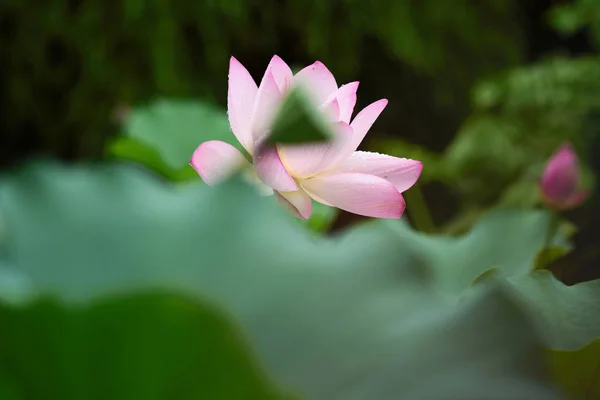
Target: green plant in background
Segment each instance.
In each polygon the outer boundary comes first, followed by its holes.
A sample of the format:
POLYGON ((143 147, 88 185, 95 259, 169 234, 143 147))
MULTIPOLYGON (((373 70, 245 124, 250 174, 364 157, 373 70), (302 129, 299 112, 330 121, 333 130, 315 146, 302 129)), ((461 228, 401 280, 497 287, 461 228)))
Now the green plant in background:
MULTIPOLYGON (((545 161, 562 142, 572 141, 583 158, 583 178, 587 186, 592 186, 594 178, 588 162, 595 157, 584 150, 594 148, 597 138, 597 132, 589 129, 589 118, 600 108, 600 60, 595 54, 575 58, 553 56, 528 65, 510 69, 481 79, 472 89, 472 114, 463 122, 454 139, 442 154, 436 154, 413 144, 394 139, 376 140, 372 145, 378 152, 388 148, 391 154, 422 158, 428 167, 423 177, 426 181, 443 182, 461 201, 462 210, 447 227, 451 231, 462 231, 472 223, 481 210, 494 205, 533 207, 540 203, 538 181, 545 161)), ((549 19, 555 28, 567 36, 587 27, 591 35, 597 38, 600 14, 597 2, 580 0, 570 5, 555 6, 549 14, 549 19)))
MULTIPOLYGON (((7 0, 0 5, 4 30, 0 37, 0 57, 2 61, 3 104, 10 104, 11 110, 2 120, 1 159, 4 165, 38 151, 70 159, 100 158, 106 142, 119 132, 110 117, 120 104, 141 104, 155 97, 204 97, 224 103, 225 66, 231 53, 251 55, 259 65, 280 49, 294 49, 296 61, 319 59, 329 64, 344 79, 372 76, 371 67, 388 63, 387 78, 393 92, 402 93, 400 101, 406 103, 412 100, 414 91, 424 89, 411 83, 418 80, 435 83, 438 101, 447 108, 463 113, 468 88, 476 78, 503 66, 516 65, 522 58, 522 33, 513 16, 519 2, 500 0, 477 3, 462 0, 457 4, 442 5, 436 0, 393 2, 382 0, 367 3, 351 0, 336 4, 319 0, 264 0, 192 1, 188 0, 160 1, 125 0, 115 5, 96 0, 83 2, 61 1, 36 4, 7 0), (399 66, 405 66, 403 74, 398 76, 399 66)), ((369 94, 378 91, 375 84, 369 94)))
MULTIPOLYGON (((588 114, 600 106, 600 60, 596 57, 587 57, 576 60, 560 58, 543 62, 538 65, 512 70, 496 78, 485 80, 473 89, 473 102, 477 111, 464 122, 455 139, 442 156, 429 155, 433 167, 429 172, 430 180, 439 180, 453 186, 469 206, 490 204, 500 197, 500 202, 506 204, 532 206, 539 202, 537 195, 537 179, 547 159, 557 146, 567 140, 573 141, 578 148, 589 148, 594 137, 581 134, 588 114)), ((396 152, 406 151, 411 156, 425 151, 398 144, 396 152)), ((591 183, 590 170, 585 168, 586 182, 591 183)), ((379 147, 387 147, 388 143, 383 142, 379 147)), ((589 157, 583 151, 584 160, 589 157)))
POLYGON ((123 129, 124 135, 116 139, 107 149, 107 156, 136 161, 152 169, 168 178, 183 179, 189 179, 198 176, 189 165, 190 157, 200 141, 205 140, 222 140, 242 149, 232 134, 224 110, 206 101, 159 99, 147 105, 133 109, 124 120, 123 129))
POLYGON ((587 187, 594 187, 594 175, 588 164, 595 156, 586 150, 594 147, 597 140, 597 131, 589 129, 589 117, 600 109, 600 59, 594 55, 575 59, 560 57, 542 61, 533 65, 510 70, 495 77, 483 80, 473 88, 473 114, 464 121, 452 142, 442 154, 436 154, 409 143, 395 140, 380 140, 372 143, 377 152, 387 148, 392 155, 403 154, 407 157, 421 157, 427 167, 424 175, 425 181, 441 182, 460 199, 461 209, 456 216, 445 228, 451 232, 464 231, 484 209, 495 206, 534 207, 540 204, 538 180, 547 159, 558 146, 566 141, 571 141, 582 156, 583 181, 587 187))
POLYGON ((548 18, 551 24, 560 32, 565 35, 571 35, 584 28, 588 28, 591 37, 595 40, 595 44, 600 48, 600 6, 595 0, 577 0, 569 4, 557 4, 549 11, 548 18))

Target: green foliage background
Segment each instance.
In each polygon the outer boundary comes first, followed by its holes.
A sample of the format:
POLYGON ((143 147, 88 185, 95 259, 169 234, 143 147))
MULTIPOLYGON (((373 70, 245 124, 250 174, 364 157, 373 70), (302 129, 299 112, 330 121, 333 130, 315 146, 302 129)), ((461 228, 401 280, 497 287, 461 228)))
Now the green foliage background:
MULTIPOLYGON (((223 104, 225 97, 228 58, 233 53, 257 74, 275 52, 293 63, 303 64, 319 58, 332 69, 341 82, 359 79, 363 81, 363 103, 377 95, 393 97, 397 105, 390 114, 410 115, 410 108, 440 114, 466 110, 467 91, 475 78, 517 63, 523 59, 522 29, 515 21, 516 3, 496 0, 474 4, 465 0, 453 4, 434 1, 368 2, 348 0, 339 2, 254 0, 202 1, 127 0, 117 3, 69 0, 45 2, 7 0, 0 8, 3 21, 2 46, 4 102, 14 108, 2 121, 10 134, 4 138, 1 148, 6 155, 39 149, 70 158, 98 157, 103 143, 116 132, 108 122, 118 104, 137 104, 156 96, 205 96, 223 104)), ((413 132, 417 121, 406 121, 389 133, 413 132)), ((412 135, 434 130, 424 127, 412 135)), ((441 133, 449 139, 450 127, 441 133)), ((460 115, 448 119, 456 121, 460 115)))

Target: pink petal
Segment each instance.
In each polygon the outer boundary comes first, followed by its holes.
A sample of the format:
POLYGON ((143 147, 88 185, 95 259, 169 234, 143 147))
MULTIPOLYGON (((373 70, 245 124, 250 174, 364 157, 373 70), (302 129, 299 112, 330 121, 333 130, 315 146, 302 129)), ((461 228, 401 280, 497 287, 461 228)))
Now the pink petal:
POLYGON ((243 155, 234 147, 227 143, 219 141, 208 141, 201 144, 194 152, 190 161, 190 165, 196 170, 205 183, 212 186, 218 183, 231 175, 238 169, 250 165, 243 155))
POLYGON ((280 145, 278 149, 281 159, 288 170, 295 178, 308 178, 330 167, 337 161, 340 150, 345 146, 352 134, 352 130, 349 125, 343 122, 333 123, 333 130, 336 136, 331 140, 312 144, 292 145, 280 145))
POLYGON ((228 115, 231 128, 237 139, 250 154, 252 150, 252 138, 251 123, 253 108, 258 89, 252 77, 243 65, 233 57, 230 58, 228 96, 228 115))
POLYGON ((336 97, 319 107, 319 111, 323 114, 327 121, 331 122, 335 122, 339 121, 340 117, 340 106, 338 101, 336 97))
POLYGON ((312 209, 312 200, 304 190, 301 189, 296 191, 290 192, 281 192, 275 191, 274 193, 277 200, 285 207, 299 218, 304 219, 309 219, 312 209))
POLYGON ((324 64, 318 61, 298 72, 294 77, 294 84, 302 84, 314 98, 318 105, 325 103, 331 94, 337 91, 338 87, 334 77, 330 71, 326 68, 324 64))
POLYGON ((366 135, 367 133, 388 103, 387 99, 381 99, 364 108, 354 119, 350 125, 354 132, 351 138, 341 152, 341 158, 342 160, 350 156, 358 147, 366 135))
POLYGON ((399 158, 387 155, 372 152, 356 151, 351 156, 335 166, 330 173, 353 172, 378 176, 391 182, 399 192, 403 192, 413 186, 418 179, 422 171, 423 166, 422 162, 404 158, 399 158))
POLYGON ((567 202, 577 191, 579 180, 578 159, 572 147, 567 144, 560 147, 556 153, 549 159, 541 179, 541 185, 544 196, 552 203, 557 204, 567 202))
POLYGON ((356 93, 360 82, 351 82, 340 87, 337 92, 336 96, 340 106, 340 113, 339 120, 350 123, 351 116, 355 106, 357 98, 356 93))
POLYGON ((278 87, 271 69, 269 68, 265 74, 258 90, 256 100, 253 111, 252 122, 252 135, 255 142, 269 133, 273 119, 278 111, 283 97, 278 87))
POLYGON ((389 181, 376 176, 357 173, 342 173, 319 176, 302 181, 301 185, 317 202, 323 200, 328 204, 349 212, 370 217, 387 218, 400 218, 405 208, 405 203, 401 194, 389 181))
POLYGON ((298 186, 294 180, 290 175, 283 164, 275 147, 269 144, 265 144, 264 146, 258 145, 254 157, 254 167, 259 177, 263 183, 278 191, 294 191, 298 190, 298 186))
POLYGON ((293 73, 289 66, 278 56, 274 55, 270 61, 265 74, 270 70, 277 85, 281 93, 285 94, 289 88, 289 86, 293 78, 293 73))

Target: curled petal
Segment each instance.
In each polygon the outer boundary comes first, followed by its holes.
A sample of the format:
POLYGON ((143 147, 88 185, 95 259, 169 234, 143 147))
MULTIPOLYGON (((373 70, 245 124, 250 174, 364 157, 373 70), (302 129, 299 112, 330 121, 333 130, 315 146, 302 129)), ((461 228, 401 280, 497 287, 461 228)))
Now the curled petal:
POLYGON ((385 218, 400 218, 405 208, 405 203, 403 197, 393 184, 386 180, 376 176, 357 173, 341 173, 339 174, 329 174, 301 181, 301 185, 315 200, 341 209, 349 212, 370 217, 385 218))
POLYGON ((238 141, 250 154, 252 151, 252 137, 251 124, 252 114, 258 88, 252 77, 243 65, 233 57, 231 57, 229 71, 228 96, 228 115, 231 128, 238 141))
POLYGON ((354 109, 356 103, 357 97, 356 93, 360 82, 352 82, 347 84, 343 85, 337 90, 336 95, 339 104, 340 110, 339 120, 350 123, 351 116, 354 109))
POLYGON ((273 77, 280 92, 283 94, 288 90, 292 80, 293 74, 289 66, 278 56, 274 55, 270 61, 265 74, 270 70, 273 75, 273 77))
POLYGON ((319 60, 298 72, 294 77, 294 84, 300 84, 311 94, 318 105, 325 103, 334 92, 338 89, 337 84, 333 75, 319 60))
POLYGON ((190 161, 190 165, 194 168, 206 184, 210 185, 214 185, 230 176, 237 170, 250 165, 243 155, 234 147, 227 143, 219 141, 208 141, 201 144, 194 152, 190 161))
POLYGON ((281 204, 299 218, 304 219, 309 219, 312 209, 312 201, 308 194, 303 190, 301 189, 296 191, 290 192, 281 192, 275 191, 274 193, 276 198, 279 202, 281 204))
POLYGON ((281 104, 283 98, 275 80, 272 70, 269 68, 265 74, 258 90, 256 100, 254 104, 252 119, 252 134, 254 142, 268 134, 274 118, 281 104))
POLYGON ((257 147, 254 158, 254 167, 260 180, 265 184, 278 191, 295 191, 299 189, 295 181, 286 169, 280 158, 276 147, 269 144, 264 144, 257 147))
POLYGON ((340 161, 350 156, 358 147, 376 120, 387 105, 388 101, 385 99, 381 99, 364 108, 354 119, 350 125, 353 130, 353 134, 350 140, 346 144, 340 155, 340 161))
POLYGON ((313 144, 291 145, 282 145, 278 147, 279 153, 284 164, 293 176, 297 178, 308 178, 332 166, 339 158, 340 149, 344 147, 352 135, 352 130, 349 125, 343 122, 339 122, 333 125, 335 137, 330 140, 313 144))
POLYGON ((324 116, 328 122, 335 122, 339 121, 340 117, 340 105, 336 97, 319 107, 319 110, 324 116))
POLYGON ((387 155, 372 152, 356 151, 352 155, 335 166, 330 172, 333 173, 352 172, 373 175, 380 177, 387 180, 393 184, 399 192, 403 192, 413 186, 419 178, 423 168, 422 162, 404 158, 399 158, 387 155))

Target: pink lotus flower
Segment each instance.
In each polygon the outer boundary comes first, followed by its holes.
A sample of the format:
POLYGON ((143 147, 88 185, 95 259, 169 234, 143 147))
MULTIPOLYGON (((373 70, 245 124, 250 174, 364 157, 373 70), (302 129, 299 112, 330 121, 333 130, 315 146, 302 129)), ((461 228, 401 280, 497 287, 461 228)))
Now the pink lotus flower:
POLYGON ((307 219, 311 214, 312 200, 364 216, 386 218, 400 218, 405 208, 405 203, 401 193, 411 187, 417 180, 422 170, 422 162, 356 150, 366 134, 387 104, 387 100, 381 99, 366 107, 350 121, 356 101, 357 81, 339 87, 330 71, 318 61, 294 75, 288 65, 279 56, 273 56, 258 87, 248 71, 233 56, 230 61, 228 101, 228 114, 231 128, 237 139, 253 159, 253 166, 235 147, 220 141, 203 142, 194 153, 190 163, 208 185, 214 185, 241 167, 251 172, 258 184, 268 186, 279 201, 300 218, 307 219), (270 145, 266 142, 274 118, 288 90, 297 85, 301 85, 335 132, 333 139, 314 144, 270 145))
POLYGON ((578 165, 578 158, 570 144, 564 144, 557 150, 547 163, 541 179, 541 190, 544 201, 551 206, 557 209, 567 209, 578 205, 584 201, 588 196, 588 192, 580 189, 580 173, 578 165))

